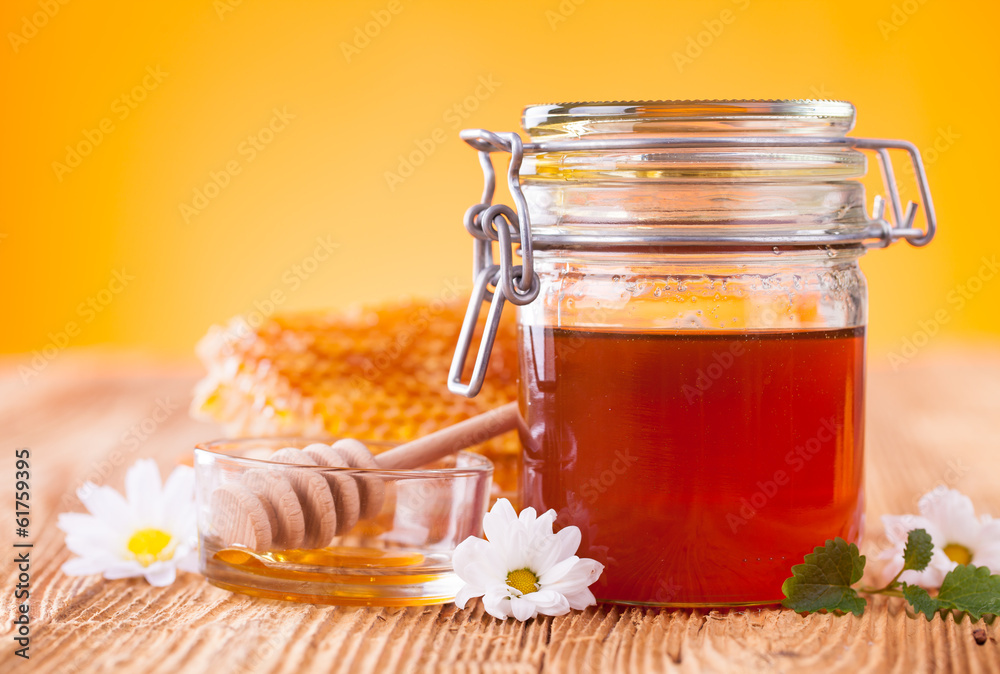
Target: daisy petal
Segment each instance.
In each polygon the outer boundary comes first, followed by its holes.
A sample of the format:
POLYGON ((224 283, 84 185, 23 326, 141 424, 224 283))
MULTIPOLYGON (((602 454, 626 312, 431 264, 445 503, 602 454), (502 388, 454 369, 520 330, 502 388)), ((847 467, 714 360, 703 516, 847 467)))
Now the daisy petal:
POLYGON ((532 618, 537 615, 537 608, 532 601, 523 597, 515 597, 510 600, 511 606, 511 612, 514 618, 520 621, 524 621, 532 618))
POLYGON ((177 466, 169 476, 163 488, 162 495, 162 500, 165 506, 164 513, 164 524, 171 529, 173 534, 182 539, 196 534, 196 508, 194 496, 194 470, 187 466, 177 466))
POLYGON ((574 592, 566 593, 565 596, 572 610, 581 610, 596 604, 596 599, 592 592, 587 587, 574 592))
POLYGON ((501 498, 494 505, 488 513, 484 516, 483 523, 484 534, 489 541, 503 548, 507 548, 508 533, 513 529, 512 524, 516 522, 518 518, 509 500, 501 498))
MULTIPOLYGON (((933 523, 926 518, 918 515, 907 514, 905 515, 885 515, 881 517, 886 537, 893 546, 899 546, 901 552, 910 531, 917 529, 924 529, 932 538, 935 544, 944 545, 938 542, 941 537, 940 529, 933 523)), ((886 551, 879 558, 886 558, 886 551)))
POLYGON ((200 572, 198 552, 197 549, 193 549, 182 554, 179 551, 175 556, 175 562, 178 569, 189 572, 196 573, 200 572))
POLYGON ((125 560, 115 560, 104 570, 104 578, 111 580, 143 576, 145 569, 138 562, 125 560))
POLYGON ((162 486, 159 468, 153 459, 140 459, 127 470, 125 481, 126 497, 135 515, 136 519, 143 526, 163 526, 162 486))
POLYGON ((903 546, 897 546, 881 552, 879 558, 889 560, 882 568, 880 574, 880 580, 883 585, 888 584, 899 572, 902 568, 904 563, 903 556, 903 546))
POLYGON ((144 575, 148 583, 156 587, 164 587, 173 583, 176 578, 176 570, 175 565, 158 562, 145 569, 144 575))
POLYGON ((111 544, 91 536, 79 535, 68 535, 65 540, 67 548, 74 554, 84 557, 105 557, 117 558, 121 556, 118 552, 119 546, 111 544))
POLYGON ((557 516, 555 510, 551 509, 534 519, 528 528, 532 536, 542 536, 547 537, 553 535, 553 527, 557 516))
POLYGON ((543 587, 547 587, 563 579, 569 572, 573 570, 579 558, 574 555, 561 561, 550 568, 539 577, 539 584, 543 587))
MULTIPOLYGON (((957 564, 949 559, 941 549, 935 548, 931 560, 926 569, 920 572, 909 570, 902 573, 900 581, 910 584, 920 585, 922 587, 931 589, 940 587, 946 574, 955 568, 957 564)), ((902 558, 900 557, 896 572, 902 568, 902 558)))
POLYGON ((95 517, 103 521, 116 530, 127 530, 132 528, 133 515, 128 503, 117 491, 108 487, 96 486, 91 483, 86 483, 77 492, 82 503, 95 517))
POLYGON ((945 491, 934 490, 922 497, 919 503, 919 508, 922 515, 937 527, 943 540, 934 539, 934 543, 939 546, 955 543, 971 548, 974 546, 981 525, 975 516, 974 507, 969 497, 956 490, 949 489, 945 491))
POLYGON ((546 586, 546 589, 551 589, 567 594, 592 585, 600 577, 605 567, 595 560, 587 558, 577 559, 573 567, 561 579, 546 586))
POLYGON ((470 600, 483 596, 485 594, 485 590, 466 584, 461 587, 457 593, 454 602, 458 609, 464 609, 470 600))
POLYGON ((989 569, 992 575, 1000 575, 1000 547, 984 552, 977 552, 971 560, 971 564, 989 569))
POLYGON ((533 537, 529 533, 518 521, 506 533, 506 544, 495 548, 499 566, 506 570, 513 570, 525 568, 532 568, 532 563, 535 558, 547 545, 547 541, 533 537))
POLYGON ((545 615, 554 616, 564 615, 570 611, 570 604, 566 597, 560 593, 549 590, 543 590, 525 596, 525 599, 531 600, 535 604, 538 613, 545 615))
POLYGON ((195 482, 195 475, 194 471, 191 467, 183 465, 179 465, 172 471, 163 487, 163 497, 164 501, 171 501, 176 499, 187 500, 193 497, 195 482))
POLYGON ((103 554, 118 554, 123 546, 123 536, 112 528, 105 522, 93 516, 79 513, 64 513, 59 515, 57 522, 57 526, 66 533, 66 546, 77 555, 103 554))
POLYGON ((978 566, 986 566, 994 573, 1000 573, 1000 521, 985 517, 980 520, 981 526, 976 541, 971 549, 973 554, 972 563, 978 566))
POLYGON ((75 576, 83 576, 103 573, 106 568, 106 564, 100 559, 93 557, 76 557, 69 560, 62 565, 61 569, 66 575, 75 576))
POLYGON ((471 537, 459 543, 453 554, 452 560, 454 571, 463 582, 480 587, 486 587, 501 576, 506 580, 506 571, 501 569, 497 566, 492 544, 482 539, 471 537))
MULTIPOLYGON (((548 537, 549 543, 542 554, 537 554, 532 561, 532 567, 540 577, 546 575, 554 567, 566 559, 574 556, 578 549, 581 541, 581 533, 579 528, 575 526, 567 526, 555 534, 548 537)), ((559 579, 554 578, 551 582, 559 579)))
POLYGON ((72 512, 59 514, 57 518, 57 527, 66 534, 72 533, 82 528, 90 529, 99 526, 103 526, 103 522, 92 515, 72 512))
POLYGON ((509 617, 509 613, 511 601, 509 595, 505 593, 487 591, 483 596, 483 605, 486 612, 497 619, 504 620, 509 617))

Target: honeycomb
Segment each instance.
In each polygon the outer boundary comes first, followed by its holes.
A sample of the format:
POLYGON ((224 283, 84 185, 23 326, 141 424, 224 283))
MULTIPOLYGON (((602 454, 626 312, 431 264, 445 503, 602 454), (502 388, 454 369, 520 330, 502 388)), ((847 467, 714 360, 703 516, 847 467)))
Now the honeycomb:
MULTIPOLYGON (((404 442, 517 399, 517 356, 514 311, 504 312, 482 391, 472 400, 447 391, 447 375, 468 300, 458 299, 452 301, 411 299, 339 312, 274 315, 253 326, 245 318, 234 318, 225 326, 213 326, 196 348, 208 374, 197 384, 191 410, 193 417, 220 423, 231 437, 291 435, 353 437, 361 440, 404 442)), ((495 481, 503 493, 515 491, 519 450, 516 433, 509 433, 474 448, 496 464, 495 481)), ((483 311, 475 343, 482 331, 483 311)))

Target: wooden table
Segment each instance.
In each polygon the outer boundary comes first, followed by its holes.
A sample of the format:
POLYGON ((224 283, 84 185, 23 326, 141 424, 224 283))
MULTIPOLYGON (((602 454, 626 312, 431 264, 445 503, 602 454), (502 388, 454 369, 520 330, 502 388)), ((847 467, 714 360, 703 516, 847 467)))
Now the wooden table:
MULTIPOLYGON (((0 365, 0 424, 4 437, 0 500, 10 513, 2 532, 0 671, 70 674, 77 672, 211 672, 413 672, 822 671, 826 672, 893 671, 1000 672, 1000 625, 910 618, 899 601, 875 600, 863 618, 816 615, 802 617, 785 610, 754 610, 727 614, 714 611, 665 611, 602 607, 562 617, 536 619, 526 624, 496 621, 477 608, 458 612, 453 606, 403 609, 362 609, 301 605, 249 598, 212 587, 199 576, 185 573, 172 587, 157 589, 140 580, 106 581, 98 577, 66 577, 58 568, 69 557, 55 523, 57 512, 82 508, 71 492, 87 477, 120 487, 125 468, 141 456, 155 456, 166 469, 195 443, 219 431, 188 419, 187 409, 196 366, 113 354, 65 352, 25 386, 13 361, 0 365), (33 450, 33 492, 30 662, 15 657, 10 622, 17 573, 11 560, 14 447, 33 450), (972 632, 984 629, 986 642, 978 646, 972 632)), ((1000 351, 968 350, 927 354, 897 373, 873 366, 869 382, 868 433, 868 552, 873 552, 882 534, 878 514, 914 511, 917 497, 941 482, 960 489, 974 498, 979 510, 1000 515, 1000 351)))

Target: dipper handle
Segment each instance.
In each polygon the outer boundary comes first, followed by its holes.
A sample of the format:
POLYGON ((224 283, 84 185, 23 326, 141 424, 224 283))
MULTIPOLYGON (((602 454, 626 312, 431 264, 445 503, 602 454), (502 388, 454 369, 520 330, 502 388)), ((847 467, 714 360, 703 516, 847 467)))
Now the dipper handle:
POLYGON ((518 413, 517 402, 512 402, 434 432, 394 448, 376 456, 375 460, 379 468, 391 470, 400 469, 412 469, 431 463, 460 450, 483 442, 516 428, 518 413))

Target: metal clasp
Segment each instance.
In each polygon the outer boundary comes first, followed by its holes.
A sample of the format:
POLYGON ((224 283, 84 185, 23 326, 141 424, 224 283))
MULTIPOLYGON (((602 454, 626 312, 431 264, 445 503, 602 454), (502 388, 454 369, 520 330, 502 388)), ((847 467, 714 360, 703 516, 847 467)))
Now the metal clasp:
MULTIPOLYGON (((842 136, 826 137, 738 136, 734 137, 582 139, 554 141, 524 145, 517 133, 495 133, 481 129, 462 130, 461 138, 478 151, 484 175, 484 188, 481 201, 467 210, 464 219, 465 228, 474 238, 474 289, 463 323, 449 373, 448 389, 454 393, 473 398, 481 389, 505 300, 523 306, 534 300, 539 293, 540 281, 533 268, 532 237, 527 205, 521 190, 519 171, 525 152, 562 152, 592 150, 719 147, 798 147, 837 146, 874 151, 877 155, 892 214, 891 222, 885 218, 886 202, 882 196, 875 196, 873 212, 861 233, 831 232, 802 239, 797 243, 811 245, 858 245, 884 247, 902 238, 914 246, 924 246, 934 237, 937 227, 936 216, 920 153, 912 143, 898 140, 854 138, 842 136), (912 164, 925 212, 926 230, 913 227, 918 205, 911 201, 903 211, 889 151, 895 149, 907 151, 912 164), (493 202, 496 180, 492 158, 494 151, 511 153, 507 182, 517 210, 493 202), (483 304, 488 302, 490 307, 470 381, 463 384, 462 375, 483 304), (493 241, 499 242, 500 264, 494 262, 493 241), (515 245, 519 245, 522 264, 514 266, 515 245)), ((656 237, 655 244, 676 246, 735 245, 756 245, 763 246, 796 244, 786 238, 723 236, 701 239, 674 233, 656 237)), ((637 244, 618 236, 618 243, 637 244)))
POLYGON ((464 219, 465 228, 474 238, 474 289, 463 323, 449 372, 448 388, 451 392, 470 397, 477 395, 482 386, 505 300, 520 305, 528 304, 537 297, 540 287, 539 276, 534 272, 530 221, 527 205, 521 190, 519 173, 523 155, 521 136, 515 133, 496 134, 485 130, 463 130, 460 135, 468 144, 477 149, 484 175, 484 188, 481 201, 467 210, 464 219), (492 152, 509 152, 511 156, 508 172, 508 186, 517 211, 503 204, 492 204, 496 181, 492 152), (462 375, 482 307, 487 301, 491 305, 469 383, 462 383, 462 375), (496 265, 493 254, 493 241, 499 242, 500 263, 496 265), (518 245, 522 264, 514 265, 515 245, 518 245))
POLYGON ((851 147, 875 151, 878 158, 885 189, 889 196, 893 219, 891 223, 885 220, 885 199, 880 195, 875 197, 871 220, 874 225, 881 226, 882 234, 876 245, 884 247, 899 239, 904 239, 913 246, 920 247, 929 243, 934 237, 937 227, 936 216, 921 155, 915 145, 906 141, 882 139, 846 138, 851 147), (922 230, 913 227, 918 207, 912 200, 907 204, 906 211, 902 211, 898 187, 888 149, 905 150, 910 158, 925 211, 926 229, 922 230))

